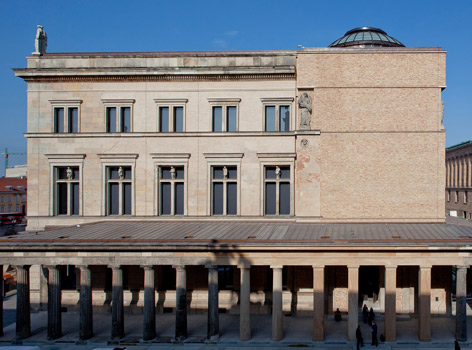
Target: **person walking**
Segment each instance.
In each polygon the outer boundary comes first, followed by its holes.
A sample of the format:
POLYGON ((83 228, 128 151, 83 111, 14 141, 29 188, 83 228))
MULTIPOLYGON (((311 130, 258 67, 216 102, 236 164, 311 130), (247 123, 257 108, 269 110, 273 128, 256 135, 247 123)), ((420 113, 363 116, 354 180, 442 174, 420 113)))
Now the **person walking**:
POLYGON ((371 306, 370 311, 368 315, 368 325, 371 326, 372 326, 372 322, 375 318, 375 314, 372 307, 371 306))
POLYGON ((377 334, 378 330, 377 325, 375 321, 373 319, 372 324, 372 341, 371 345, 374 346, 374 344, 377 348, 378 346, 377 334))
POLYGON ((368 319, 369 312, 368 308, 366 304, 365 303, 362 310, 363 322, 365 324, 366 324, 368 319))
POLYGON ((455 350, 461 350, 461 348, 457 340, 454 341, 454 346, 455 350))
POLYGON ((358 350, 359 350, 359 346, 364 346, 362 334, 360 328, 359 324, 356 330, 357 349, 358 350))

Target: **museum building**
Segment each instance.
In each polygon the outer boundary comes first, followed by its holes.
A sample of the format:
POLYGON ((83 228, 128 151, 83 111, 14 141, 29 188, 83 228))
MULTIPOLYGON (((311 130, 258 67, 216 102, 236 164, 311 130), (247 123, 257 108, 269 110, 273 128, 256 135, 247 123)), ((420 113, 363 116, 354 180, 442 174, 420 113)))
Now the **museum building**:
POLYGON ((407 47, 378 28, 365 27, 353 29, 326 48, 269 51, 47 53, 44 29, 38 26, 35 52, 27 58, 27 68, 14 69, 16 75, 27 82, 28 202, 28 232, 0 240, 1 264, 14 264, 18 270, 17 339, 25 339, 31 334, 30 309, 48 309, 49 339, 61 338, 61 307, 80 312, 79 339, 93 338, 93 313, 111 310, 111 339, 117 340, 125 336, 123 309, 143 313, 143 340, 154 340, 161 313, 175 312, 175 340, 187 338, 187 313, 208 311, 208 339, 218 341, 220 312, 239 316, 241 341, 251 339, 251 314, 272 314, 272 340, 283 340, 283 320, 287 317, 306 317, 313 325, 312 340, 325 340, 325 320, 337 308, 347 314, 347 340, 354 340, 361 306, 368 299, 385 315, 384 331, 387 341, 397 341, 397 314, 417 316, 419 341, 431 341, 431 314, 452 315, 452 277, 455 272, 456 339, 467 340, 466 291, 472 229, 445 224, 445 132, 442 122, 441 90, 445 89, 445 51, 436 47, 407 47))

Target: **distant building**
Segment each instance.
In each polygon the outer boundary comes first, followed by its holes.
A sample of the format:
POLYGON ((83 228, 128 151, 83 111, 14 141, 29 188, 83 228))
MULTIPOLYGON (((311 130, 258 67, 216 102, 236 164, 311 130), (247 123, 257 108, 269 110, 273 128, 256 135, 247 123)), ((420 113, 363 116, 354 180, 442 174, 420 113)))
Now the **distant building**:
POLYGON ((23 165, 16 165, 12 167, 7 168, 5 172, 5 177, 9 178, 16 177, 27 177, 27 165, 25 164, 23 165))
POLYGON ((0 213, 26 213, 27 197, 27 178, 9 178, 5 177, 0 179, 0 213))
POLYGON ((472 140, 471 140, 446 148, 446 214, 465 218, 472 219, 472 140))

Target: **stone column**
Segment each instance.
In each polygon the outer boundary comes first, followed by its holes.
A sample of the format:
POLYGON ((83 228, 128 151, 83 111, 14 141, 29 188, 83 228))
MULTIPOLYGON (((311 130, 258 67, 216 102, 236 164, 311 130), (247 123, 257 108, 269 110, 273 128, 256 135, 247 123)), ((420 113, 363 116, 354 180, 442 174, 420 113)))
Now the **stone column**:
POLYGON ((283 339, 283 321, 282 298, 282 266, 271 266, 273 273, 273 285, 272 308, 272 340, 279 341, 283 339))
POLYGON ((17 277, 17 294, 16 317, 16 339, 21 340, 27 338, 31 336, 30 304, 29 277, 29 265, 16 265, 17 277))
POLYGON ((111 339, 113 342, 117 342, 124 337, 124 315, 123 292, 123 271, 121 266, 109 266, 112 270, 112 320, 111 339))
POLYGON ((449 181, 449 163, 447 159, 446 160, 446 187, 448 187, 449 181))
POLYGON ((82 341, 89 339, 93 336, 93 317, 92 298, 91 275, 90 268, 87 266, 79 266, 80 270, 80 322, 79 339, 82 341))
POLYGON ((143 340, 148 341, 156 338, 156 321, 155 298, 155 274, 154 267, 146 265, 141 267, 144 269, 144 297, 143 332, 143 340))
POLYGON ((62 330, 61 307, 61 296, 60 279, 60 275, 59 270, 57 266, 47 266, 48 270, 48 331, 47 336, 48 340, 54 340, 62 337, 62 330))
POLYGON ((173 266, 176 270, 176 314, 175 335, 175 339, 179 341, 184 341, 187 337, 187 300, 186 277, 186 269, 184 265, 173 266))
POLYGON ((467 266, 457 266, 456 273, 456 323, 455 338, 459 341, 467 341, 467 316, 466 312, 467 280, 467 266))
POLYGON ((219 314, 218 312, 219 306, 218 293, 219 295, 218 282, 218 270, 216 266, 207 265, 208 271, 208 308, 207 331, 207 338, 211 341, 216 341, 219 337, 219 314))
POLYGON ((324 321, 325 317, 324 312, 325 305, 324 294, 324 266, 313 266, 313 331, 313 341, 324 341, 324 321))
POLYGON ((348 266, 348 341, 355 341, 356 337, 355 333, 357 328, 358 322, 358 307, 359 309, 358 300, 358 284, 359 266, 348 266))
POLYGON ((386 341, 391 342, 396 342, 396 280, 397 266, 386 266, 385 269, 385 333, 386 341))
POLYGON ((457 187, 459 186, 458 179, 458 174, 459 170, 458 165, 458 158, 454 158, 454 186, 457 187))
POLYGON ((250 308, 250 267, 240 267, 241 276, 240 277, 240 340, 243 341, 251 339, 251 331, 250 308))
POLYGON ((429 342, 431 339, 431 266, 420 266, 419 270, 418 293, 418 337, 420 341, 425 342, 429 342))

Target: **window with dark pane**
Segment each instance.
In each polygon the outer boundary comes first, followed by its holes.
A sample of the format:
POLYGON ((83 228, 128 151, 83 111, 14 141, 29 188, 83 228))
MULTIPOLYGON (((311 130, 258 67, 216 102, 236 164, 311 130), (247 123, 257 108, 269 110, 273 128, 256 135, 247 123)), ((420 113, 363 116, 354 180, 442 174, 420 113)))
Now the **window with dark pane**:
POLYGON ((64 133, 64 108, 54 108, 54 133, 64 133))
POLYGON ((289 131, 290 129, 290 106, 279 106, 279 131, 289 131))
POLYGON ((68 132, 71 133, 76 133, 79 131, 78 128, 79 123, 78 116, 78 108, 74 107, 75 108, 68 108, 68 132))
POLYGON ((107 167, 107 215, 132 215, 132 205, 133 201, 132 197, 133 193, 132 188, 132 168, 129 166, 118 166, 114 167, 107 167))
POLYGON ((168 132, 169 130, 169 108, 167 107, 160 107, 159 110, 159 131, 162 132, 168 132))
POLYGON ((264 211, 265 215, 291 215, 291 197, 290 166, 266 166, 264 170, 264 211))
POLYGON ((106 123, 107 123, 106 127, 106 131, 110 133, 112 133, 117 132, 117 128, 116 111, 116 107, 107 107, 106 110, 106 123))
POLYGON ((54 197, 54 211, 55 215, 79 215, 80 195, 79 191, 80 185, 79 167, 54 167, 54 180, 55 184, 54 197))
POLYGON ((211 186, 212 194, 212 201, 211 205, 212 211, 212 215, 237 215, 237 166, 214 166, 212 169, 212 182, 211 186))
POLYGON ((228 106, 226 109, 226 128, 228 132, 236 132, 237 130, 237 111, 236 106, 228 106))
POLYGON ((275 106, 265 106, 265 131, 276 131, 276 121, 275 106))
POLYGON ((121 132, 131 132, 131 108, 129 107, 121 107, 121 132))
POLYGON ((183 132, 183 107, 174 107, 174 132, 183 132))
POLYGON ((159 192, 158 201, 159 215, 184 215, 184 166, 161 166, 159 169, 159 192))
POLYGON ((222 107, 216 107, 216 106, 212 108, 212 131, 216 132, 220 132, 223 131, 222 126, 222 107))

